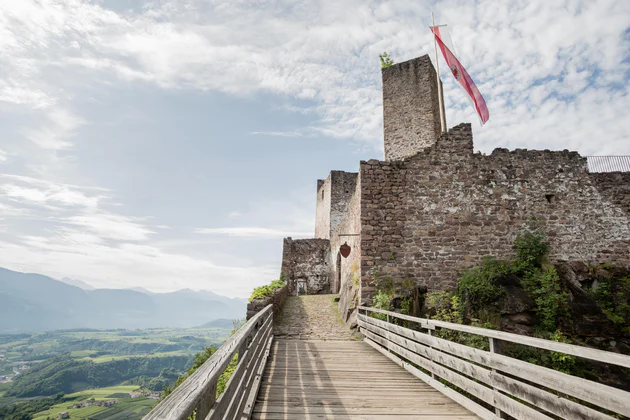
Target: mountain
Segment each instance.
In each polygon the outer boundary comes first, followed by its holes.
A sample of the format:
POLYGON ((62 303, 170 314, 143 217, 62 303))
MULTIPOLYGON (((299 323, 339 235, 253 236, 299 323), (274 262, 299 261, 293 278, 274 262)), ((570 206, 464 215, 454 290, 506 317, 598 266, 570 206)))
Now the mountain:
POLYGON ((216 320, 210 321, 200 326, 199 328, 223 328, 221 329, 230 328, 234 328, 234 323, 238 320, 234 319, 218 319, 216 320))
POLYGON ((60 281, 70 285, 78 287, 84 290, 93 290, 96 289, 92 286, 82 281, 74 279, 72 279, 68 277, 63 277, 60 281))
POLYGON ((122 328, 195 327, 206 321, 229 318, 238 319, 245 317, 246 301, 242 299, 233 299, 206 291, 181 290, 169 293, 154 293, 141 289, 97 289, 87 290, 43 275, 22 273, 0 268, 0 333, 10 333, 77 328, 105 328, 109 329, 122 328))

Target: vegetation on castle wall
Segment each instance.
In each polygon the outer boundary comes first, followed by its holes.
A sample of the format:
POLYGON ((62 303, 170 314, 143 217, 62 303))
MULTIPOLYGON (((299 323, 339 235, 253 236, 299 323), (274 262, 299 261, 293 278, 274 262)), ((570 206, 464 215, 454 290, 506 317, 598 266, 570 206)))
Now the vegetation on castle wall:
POLYGON ((387 52, 383 52, 382 54, 379 54, 379 56, 382 68, 386 68, 391 67, 394 63, 393 61, 387 52))
POLYGON ((589 291, 590 296, 597 302, 608 319, 612 321, 615 325, 622 333, 630 335, 630 276, 626 276, 619 279, 615 279, 607 276, 599 276, 597 279, 597 286, 589 291))
MULTIPOLYGON (((502 327, 502 310, 500 303, 507 293, 501 285, 509 278, 511 284, 518 284, 534 302, 531 309, 535 314, 536 324, 533 330, 533 336, 559 342, 581 344, 571 334, 573 323, 583 321, 571 313, 569 292, 555 268, 548 260, 549 244, 541 226, 531 225, 528 229, 520 233, 514 241, 515 259, 501 260, 491 257, 483 259, 481 265, 468 270, 462 274, 457 290, 451 290, 428 293, 423 316, 443 321, 497 329, 502 327), (563 331, 560 325, 568 328, 567 332, 563 331)), ((593 268, 601 273, 587 293, 597 304, 605 316, 616 325, 621 336, 630 334, 630 276, 623 277, 610 266, 593 268)), ((621 376, 605 371, 589 362, 573 356, 507 342, 503 342, 500 349, 503 354, 570 374, 610 384, 620 383, 621 376)), ((481 349, 488 349, 487 338, 459 332, 438 329, 435 334, 440 337, 481 349)))
MULTIPOLYGON (((397 280, 389 276, 382 276, 374 267, 370 272, 372 279, 372 284, 375 286, 376 290, 372 296, 372 307, 384 310, 391 311, 397 310, 401 313, 407 315, 411 315, 412 304, 414 284, 412 280, 397 280)), ((383 314, 373 313, 373 316, 378 319, 386 320, 387 316, 383 314)))
MULTIPOLYGON (((516 258, 509 260, 499 260, 493 257, 483 258, 481 265, 465 271, 460 278, 457 290, 453 293, 458 299, 458 305, 450 305, 452 310, 456 306, 462 316, 459 322, 489 324, 496 328, 500 327, 500 309, 498 304, 505 291, 500 284, 504 277, 515 277, 535 303, 533 310, 536 314, 538 322, 537 331, 551 333, 556 332, 558 318, 563 315, 568 315, 568 293, 562 289, 561 281, 554 267, 547 262, 549 247, 546 237, 540 226, 532 222, 529 229, 517 235, 514 244, 516 258)), ((429 296, 427 301, 431 303, 442 296, 439 294, 434 297, 429 296)), ((431 314, 439 317, 445 310, 431 314)))
POLYGON ((286 285, 286 280, 281 272, 280 278, 272 281, 269 285, 260 286, 255 288, 250 296, 249 301, 250 303, 253 299, 264 298, 273 295, 276 290, 280 289, 286 285))

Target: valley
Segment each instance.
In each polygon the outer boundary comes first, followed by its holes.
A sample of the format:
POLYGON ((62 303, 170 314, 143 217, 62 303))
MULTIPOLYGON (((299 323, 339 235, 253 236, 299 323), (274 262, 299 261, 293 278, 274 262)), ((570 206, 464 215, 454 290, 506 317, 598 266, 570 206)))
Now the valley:
POLYGON ((232 327, 228 328, 229 320, 219 320, 207 326, 194 328, 114 329, 103 330, 89 329, 61 330, 57 331, 0 335, 0 419, 32 418, 37 419, 58 418, 60 412, 68 412, 72 418, 85 419, 140 419, 156 402, 163 387, 171 384, 192 365, 195 355, 211 345, 219 346, 230 334, 232 327))

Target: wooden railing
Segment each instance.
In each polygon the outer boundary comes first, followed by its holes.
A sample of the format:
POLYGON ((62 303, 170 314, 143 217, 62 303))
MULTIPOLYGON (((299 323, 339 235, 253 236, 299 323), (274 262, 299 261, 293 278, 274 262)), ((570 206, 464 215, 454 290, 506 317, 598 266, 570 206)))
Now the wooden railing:
POLYGON ((499 341, 505 341, 566 354, 626 368, 630 368, 630 356, 515 334, 434 320, 413 317, 368 307, 359 307, 358 324, 366 342, 414 375, 421 379, 484 419, 504 419, 506 414, 515 419, 551 419, 616 420, 615 413, 630 417, 630 393, 625 391, 499 354, 499 341), (434 336, 440 328, 488 337, 490 351, 485 351, 434 336), (408 328, 392 323, 395 319, 404 320, 419 330, 408 328), (375 313, 387 316, 387 321, 368 316, 375 313), (463 392, 455 391, 454 386, 463 392))
POLYGON ((236 419, 248 419, 251 414, 260 385, 262 374, 270 351, 272 340, 273 305, 269 305, 253 317, 229 339, 197 370, 145 416, 143 420, 185 420, 192 416, 197 420, 236 419), (223 392, 217 400, 217 381, 235 355, 238 355, 238 363, 223 392))

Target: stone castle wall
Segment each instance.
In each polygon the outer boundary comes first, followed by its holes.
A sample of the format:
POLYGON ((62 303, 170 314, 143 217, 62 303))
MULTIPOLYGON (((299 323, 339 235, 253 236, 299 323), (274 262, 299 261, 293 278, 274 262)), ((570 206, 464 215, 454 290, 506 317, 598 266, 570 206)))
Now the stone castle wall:
POLYGON ((330 218, 331 196, 331 189, 330 176, 325 180, 317 180, 317 187, 316 211, 315 230, 315 238, 324 239, 330 239, 330 218))
POLYGON ((382 69, 384 141, 385 160, 390 161, 405 158, 428 146, 434 144, 441 132, 437 81, 436 72, 428 55, 420 57, 382 69))
POLYGON ((361 234, 361 177, 355 177, 355 187, 352 195, 348 202, 347 209, 345 216, 331 236, 331 242, 332 256, 331 265, 333 284, 340 286, 332 290, 340 294, 339 310, 344 320, 348 320, 359 301, 361 272, 361 236, 339 236, 349 234, 353 235, 361 234), (351 253, 346 259, 341 256, 338 250, 346 242, 351 248, 351 253))
POLYGON ((381 274, 403 279, 411 279, 433 291, 455 287, 463 269, 479 264, 485 255, 504 257, 512 255, 512 245, 517 232, 525 228, 532 216, 544 224, 551 246, 550 257, 556 261, 586 260, 593 263, 610 262, 630 266, 630 221, 628 205, 629 174, 588 174, 585 159, 575 152, 562 151, 558 152, 496 149, 490 156, 473 154, 471 126, 463 123, 451 130, 434 145, 406 159, 395 162, 370 161, 361 163, 362 271, 362 301, 368 300, 373 292, 369 270, 374 267, 381 274))
POLYGON ((576 152, 496 149, 488 156, 473 152, 471 124, 462 124, 453 128, 446 134, 440 134, 438 90, 434 69, 427 55, 382 70, 385 160, 361 161, 359 174, 333 170, 325 180, 317 180, 316 239, 296 240, 285 238, 282 271, 288 282, 288 293, 295 295, 301 280, 308 294, 340 292, 339 310, 343 318, 352 323, 354 308, 360 304, 369 304, 374 290, 372 283, 374 273, 400 280, 409 279, 431 291, 456 287, 462 271, 480 263, 485 256, 511 257, 516 234, 527 228, 533 216, 549 236, 551 259, 555 262, 613 263, 630 267, 630 173, 588 173, 586 160, 576 152), (346 241, 352 250, 348 258, 342 258, 338 250, 346 241))
POLYGON ((331 171, 328 177, 324 180, 318 180, 318 186, 316 212, 316 223, 315 234, 316 238, 329 239, 338 226, 345 217, 348 209, 348 203, 354 192, 358 174, 342 171, 331 171))
POLYGON ((288 291, 289 295, 296 295, 301 284, 303 284, 303 294, 320 294, 331 293, 330 272, 329 261, 330 263, 330 241, 327 239, 306 239, 294 240, 291 238, 285 238, 283 249, 282 272, 283 276, 287 283, 288 291))

